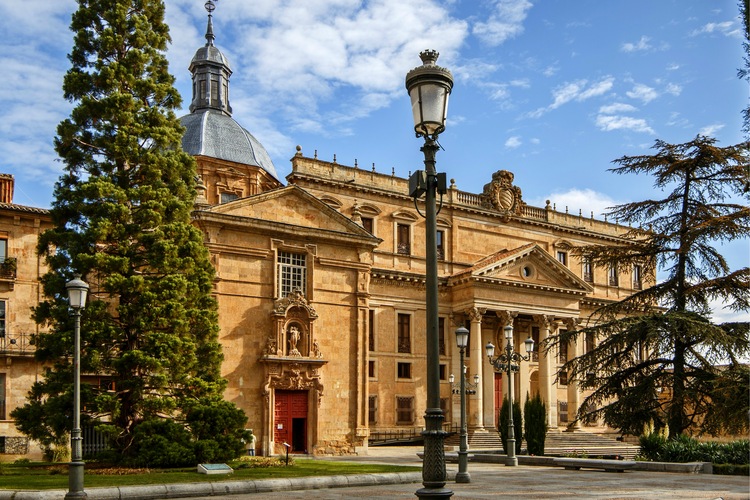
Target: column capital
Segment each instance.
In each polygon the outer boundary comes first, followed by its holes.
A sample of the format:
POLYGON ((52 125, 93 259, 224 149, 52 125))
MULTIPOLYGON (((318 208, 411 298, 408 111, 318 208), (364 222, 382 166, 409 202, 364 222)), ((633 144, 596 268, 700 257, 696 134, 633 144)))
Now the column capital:
POLYGON ((486 311, 486 308, 471 307, 463 311, 469 318, 472 322, 481 322, 482 318, 486 311))
POLYGON ((581 322, 581 318, 566 318, 562 321, 568 329, 571 330, 575 330, 581 322))
POLYGON ((500 319, 501 327, 502 328, 509 325, 513 326, 512 325, 513 321, 518 315, 518 311, 496 311, 496 316, 500 319))

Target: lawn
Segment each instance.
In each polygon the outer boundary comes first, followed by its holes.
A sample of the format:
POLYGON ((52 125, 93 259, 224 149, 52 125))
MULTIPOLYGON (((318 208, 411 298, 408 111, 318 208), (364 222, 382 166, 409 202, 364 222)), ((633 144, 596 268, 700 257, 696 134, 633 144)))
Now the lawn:
MULTIPOLYGON (((308 459, 296 459, 285 465, 268 467, 268 459, 259 459, 256 464, 247 461, 229 463, 235 470, 232 474, 210 475, 196 473, 196 468, 172 469, 143 469, 99 468, 94 464, 87 464, 84 482, 86 487, 98 487, 197 482, 214 482, 226 480, 246 480, 372 473, 403 472, 420 471, 421 467, 344 462, 308 459)), ((68 464, 49 464, 31 463, 29 464, 0 464, 0 490, 23 490, 68 489, 68 464)))

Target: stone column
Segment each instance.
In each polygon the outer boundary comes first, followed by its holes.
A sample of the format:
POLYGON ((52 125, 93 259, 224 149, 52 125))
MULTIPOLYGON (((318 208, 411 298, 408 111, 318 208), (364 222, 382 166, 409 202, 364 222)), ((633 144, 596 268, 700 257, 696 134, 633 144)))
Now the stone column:
POLYGON ((539 386, 540 396, 542 400, 547 406, 547 414, 548 424, 550 428, 556 428, 558 424, 557 419, 557 392, 554 384, 555 374, 554 368, 556 355, 554 349, 548 350, 544 348, 545 341, 553 335, 557 334, 557 329, 559 325, 559 321, 555 321, 553 316, 541 315, 535 315, 534 319, 540 327, 539 348, 539 386))
MULTIPOLYGON (((567 386, 568 408, 568 422, 569 420, 568 431, 580 430, 580 423, 575 419, 580 405, 580 394, 578 381, 569 377, 567 386)), ((578 339, 570 342, 568 346, 568 359, 572 359, 581 355, 580 348, 585 339, 578 339)), ((578 318, 572 318, 566 321, 566 325, 569 330, 573 330, 577 328, 578 322, 578 318)))
MULTIPOLYGON (((479 374, 482 379, 482 365, 484 349, 482 342, 482 316, 486 311, 486 309, 474 307, 465 311, 470 320, 470 343, 467 350, 468 358, 465 360, 468 366, 467 375, 469 382, 473 378, 474 374, 479 374)), ((467 426, 472 429, 484 429, 483 412, 483 402, 484 398, 483 381, 484 380, 480 380, 476 393, 468 396, 467 401, 467 426)))

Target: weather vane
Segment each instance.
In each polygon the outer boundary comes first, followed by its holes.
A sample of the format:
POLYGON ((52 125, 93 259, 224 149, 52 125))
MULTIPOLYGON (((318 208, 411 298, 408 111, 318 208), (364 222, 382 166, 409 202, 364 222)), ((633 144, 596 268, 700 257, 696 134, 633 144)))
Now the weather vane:
POLYGON ((204 6, 207 12, 208 12, 210 16, 215 9, 216 8, 215 3, 215 2, 219 0, 207 0, 204 6))

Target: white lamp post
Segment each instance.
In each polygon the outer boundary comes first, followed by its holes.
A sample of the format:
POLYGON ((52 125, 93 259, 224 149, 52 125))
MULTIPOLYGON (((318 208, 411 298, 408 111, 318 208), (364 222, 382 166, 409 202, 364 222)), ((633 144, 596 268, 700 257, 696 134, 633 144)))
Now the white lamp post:
POLYGON ((490 363, 494 367, 496 371, 502 372, 506 372, 508 376, 508 391, 509 411, 507 447, 507 466, 517 466, 518 462, 515 451, 515 434, 513 416, 513 381, 512 376, 513 372, 519 371, 521 361, 528 361, 534 349, 534 343, 533 339, 529 337, 524 341, 526 353, 526 357, 513 350, 513 327, 509 325, 504 328, 505 337, 507 342, 503 352, 493 359, 495 347, 491 342, 486 345, 486 353, 490 363))
POLYGON ((435 157, 438 149, 437 136, 444 130, 447 113, 448 97, 454 84, 450 71, 435 64, 439 54, 435 51, 428 50, 420 53, 423 65, 413 69, 407 73, 405 83, 410 96, 416 137, 424 137, 425 142, 421 150, 424 154, 425 171, 416 171, 409 181, 410 196, 416 201, 425 193, 426 269, 426 320, 427 406, 425 417, 423 473, 423 487, 415 493, 419 498, 448 498, 454 494, 450 489, 445 488, 446 478, 444 443, 446 433, 442 428, 444 417, 440 404, 438 313, 436 194, 445 192, 445 175, 438 176, 435 169, 435 157))
POLYGON ((75 320, 74 327, 74 395, 73 428, 71 434, 71 462, 69 466, 69 491, 65 494, 65 499, 86 498, 87 495, 84 490, 84 464, 82 456, 82 442, 80 422, 80 330, 81 312, 85 305, 89 287, 87 283, 80 279, 80 275, 75 275, 74 279, 66 283, 66 287, 70 306, 73 310, 75 320))

